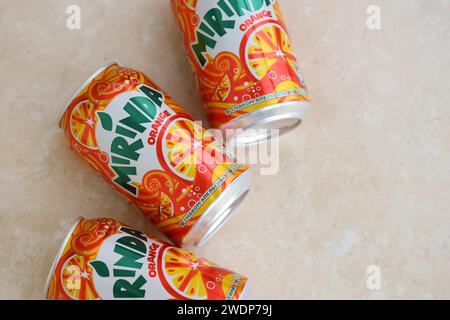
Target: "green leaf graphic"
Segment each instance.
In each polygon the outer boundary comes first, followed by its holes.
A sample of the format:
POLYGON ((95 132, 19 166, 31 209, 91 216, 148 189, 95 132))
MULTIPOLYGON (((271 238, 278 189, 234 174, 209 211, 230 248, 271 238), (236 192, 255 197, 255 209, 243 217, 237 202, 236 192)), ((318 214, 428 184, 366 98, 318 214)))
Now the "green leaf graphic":
POLYGON ((93 267, 99 276, 104 277, 109 277, 110 273, 108 268, 107 266, 104 262, 100 261, 91 261, 89 264, 93 267))
POLYGON ((111 116, 104 112, 97 112, 97 114, 100 120, 101 124, 103 128, 104 129, 108 131, 112 131, 113 127, 113 122, 111 116))

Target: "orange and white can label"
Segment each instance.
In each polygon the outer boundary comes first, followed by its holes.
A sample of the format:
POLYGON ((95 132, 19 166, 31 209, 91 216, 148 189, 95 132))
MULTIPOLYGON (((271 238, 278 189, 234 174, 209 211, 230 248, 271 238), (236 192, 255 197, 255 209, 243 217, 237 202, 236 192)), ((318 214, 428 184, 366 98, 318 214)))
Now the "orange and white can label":
POLYGON ((57 256, 47 281, 46 296, 52 300, 96 300, 133 299, 156 300, 179 299, 204 300, 236 300, 244 298, 248 278, 227 270, 181 249, 177 248, 114 220, 106 218, 88 220, 81 218, 70 231, 57 256))
POLYGON ((179 27, 181 31, 188 58, 193 68, 198 84, 201 97, 212 127, 221 128, 230 121, 256 111, 290 102, 306 102, 310 101, 299 65, 295 56, 279 5, 276 0, 172 0, 173 7, 179 27))
POLYGON ((210 205, 237 179, 250 168, 241 164, 210 134, 199 125, 170 97, 141 72, 120 66, 114 63, 100 70, 88 80, 71 101, 60 122, 71 148, 116 190, 133 204, 176 244, 181 246, 185 236, 210 205))

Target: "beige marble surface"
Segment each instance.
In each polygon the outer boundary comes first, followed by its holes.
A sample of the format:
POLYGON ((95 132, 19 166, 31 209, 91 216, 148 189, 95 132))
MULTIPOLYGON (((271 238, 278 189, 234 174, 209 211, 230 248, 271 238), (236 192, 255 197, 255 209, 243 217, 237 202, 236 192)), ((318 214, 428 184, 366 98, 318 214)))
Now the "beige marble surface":
MULTIPOLYGON (((345 0, 280 0, 316 107, 300 128, 281 139, 281 170, 276 176, 259 176, 255 170, 252 191, 248 199, 215 238, 195 253, 250 276, 256 298, 305 299, 344 298, 376 299, 381 298, 450 298, 450 95, 448 75, 450 68, 450 2, 442 0, 345 0), (369 4, 378 4, 382 11, 382 30, 371 31, 366 28, 366 9, 369 4), (366 287, 368 265, 381 267, 382 287, 373 292, 366 287)), ((0 298, 42 298, 42 289, 53 258, 68 227, 77 216, 110 216, 142 229, 153 230, 136 211, 121 199, 68 149, 57 124, 62 109, 74 90, 90 72, 111 59, 146 72, 198 118, 203 118, 203 113, 186 63, 168 1, 155 0, 111 1, 0 0, 0 108, 1 112, 0 143, 2 150, 0 178, 0 298), (66 29, 66 6, 77 3, 82 8, 82 28, 78 32, 66 29)))

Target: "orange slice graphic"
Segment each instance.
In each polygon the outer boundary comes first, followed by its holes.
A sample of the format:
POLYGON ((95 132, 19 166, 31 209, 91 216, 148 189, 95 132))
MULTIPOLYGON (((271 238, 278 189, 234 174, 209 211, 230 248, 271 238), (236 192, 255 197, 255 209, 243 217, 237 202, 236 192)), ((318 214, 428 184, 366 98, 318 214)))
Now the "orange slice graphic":
POLYGON ((182 296, 189 299, 207 299, 207 284, 204 282, 202 273, 211 265, 205 260, 197 257, 183 250, 173 247, 169 247, 163 254, 162 260, 163 272, 166 280, 173 290, 182 296))
POLYGON ((273 67, 276 63, 288 63, 295 71, 297 64, 296 59, 288 36, 285 30, 274 22, 269 24, 265 24, 252 32, 248 39, 246 46, 245 58, 251 72, 258 80, 262 79, 273 67))
POLYGON ((61 274, 61 282, 65 291, 67 295, 76 300, 93 300, 98 298, 95 288, 92 281, 92 269, 88 264, 89 260, 88 257, 78 255, 74 255, 65 262, 61 274))
POLYGON ((88 101, 83 101, 74 108, 71 114, 70 119, 70 129, 73 136, 79 143, 87 148, 95 150, 99 148, 96 146, 95 128, 97 120, 97 117, 95 113, 95 105, 88 101))

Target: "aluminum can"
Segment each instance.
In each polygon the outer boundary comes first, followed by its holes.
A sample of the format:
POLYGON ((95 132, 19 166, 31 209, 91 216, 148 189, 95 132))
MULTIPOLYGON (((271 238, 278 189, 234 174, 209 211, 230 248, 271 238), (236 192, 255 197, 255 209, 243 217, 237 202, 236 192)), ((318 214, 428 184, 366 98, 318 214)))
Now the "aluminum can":
POLYGON ((60 126, 64 131, 72 150, 93 168, 110 185, 133 204, 178 246, 196 246, 208 240, 220 227, 246 195, 250 187, 250 171, 248 166, 242 164, 220 143, 197 123, 169 96, 140 71, 122 67, 115 63, 110 63, 98 70, 83 84, 70 101, 60 122, 60 126))
POLYGON ((286 132, 300 124, 306 111, 311 105, 302 73, 295 55, 278 2, 274 0, 172 0, 173 9, 183 40, 189 62, 192 66, 203 104, 212 127, 221 129, 228 139, 230 130, 235 143, 239 145, 253 144, 270 138, 274 129, 279 129, 280 134, 286 132))
POLYGON ((49 274, 45 290, 47 299, 56 300, 113 300, 117 299, 130 300, 166 300, 170 299, 207 300, 235 300, 246 299, 249 291, 246 277, 219 267, 208 261, 109 218, 87 219, 79 218, 71 228, 59 251, 49 274))

